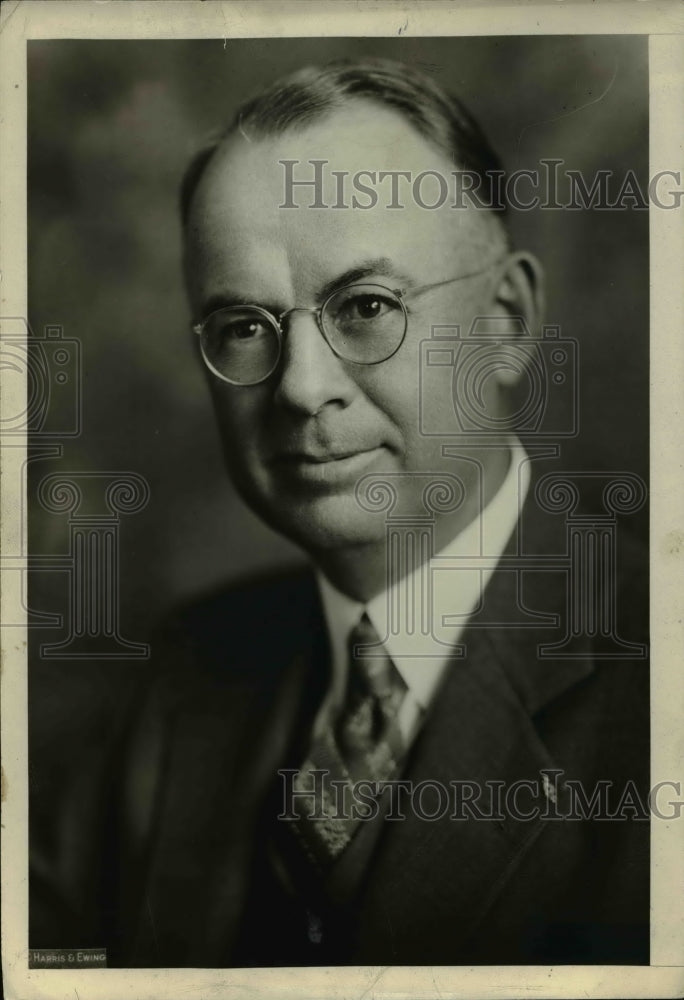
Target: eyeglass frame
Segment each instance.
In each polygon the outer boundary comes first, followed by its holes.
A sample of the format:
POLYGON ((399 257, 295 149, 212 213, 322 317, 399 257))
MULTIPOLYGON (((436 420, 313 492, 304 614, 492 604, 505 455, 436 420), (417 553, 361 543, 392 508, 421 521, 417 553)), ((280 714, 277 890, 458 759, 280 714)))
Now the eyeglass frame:
POLYGON ((408 327, 408 314, 404 300, 411 297, 463 280, 481 275, 503 261, 504 257, 498 257, 478 270, 430 284, 407 289, 395 289, 373 282, 354 281, 332 291, 318 308, 304 307, 292 307, 276 316, 257 304, 245 305, 224 306, 214 310, 202 321, 192 325, 192 330, 200 339, 200 352, 205 365, 216 377, 230 385, 247 388, 261 384, 271 377, 276 370, 282 358, 282 348, 287 330, 283 330, 282 321, 294 312, 304 312, 314 315, 320 334, 334 355, 346 363, 363 367, 372 367, 386 362, 398 352, 405 340, 408 327), (392 352, 378 361, 366 362, 345 358, 330 342, 323 327, 322 316, 329 302, 337 295, 346 290, 364 285, 381 289, 394 295, 402 309, 404 320, 404 331, 398 344, 392 352), (273 326, 278 339, 279 348, 276 362, 267 374, 253 382, 240 382, 230 379, 214 368, 206 355, 202 341, 202 335, 211 318, 220 312, 228 312, 233 311, 252 310, 269 321, 273 326))

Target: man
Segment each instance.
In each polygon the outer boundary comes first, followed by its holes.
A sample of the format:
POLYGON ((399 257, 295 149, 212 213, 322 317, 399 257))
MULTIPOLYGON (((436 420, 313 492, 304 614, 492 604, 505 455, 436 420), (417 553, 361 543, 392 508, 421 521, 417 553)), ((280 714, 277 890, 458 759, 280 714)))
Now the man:
MULTIPOLYGON (((409 67, 375 61, 302 71, 242 107, 230 129, 192 164, 183 190, 185 267, 197 341, 212 393, 231 479, 249 507, 308 552, 316 571, 264 581, 219 595, 180 616, 157 652, 162 668, 129 745, 122 795, 120 871, 104 921, 112 961, 127 965, 274 965, 648 962, 648 825, 643 816, 602 822, 560 816, 569 801, 565 777, 589 795, 600 781, 646 789, 648 681, 636 641, 618 658, 601 660, 599 645, 579 629, 567 656, 539 653, 550 623, 567 616, 568 573, 562 556, 564 524, 541 513, 534 464, 512 431, 510 392, 541 333, 542 269, 532 254, 513 250, 492 182, 500 166, 479 129, 458 102, 409 67), (444 203, 440 179, 477 175, 481 202, 444 203), (426 340, 459 356, 440 380, 426 382, 426 340), (551 560, 546 571, 522 572, 521 557, 551 560), (476 331, 477 365, 461 350, 467 331, 476 331), (399 208, 398 174, 438 186, 407 185, 399 208), (480 425, 462 423, 468 406, 480 425), (470 363, 474 381, 460 378, 470 363)), ((617 607, 639 607, 638 579, 630 574, 628 595, 617 585, 617 607)))

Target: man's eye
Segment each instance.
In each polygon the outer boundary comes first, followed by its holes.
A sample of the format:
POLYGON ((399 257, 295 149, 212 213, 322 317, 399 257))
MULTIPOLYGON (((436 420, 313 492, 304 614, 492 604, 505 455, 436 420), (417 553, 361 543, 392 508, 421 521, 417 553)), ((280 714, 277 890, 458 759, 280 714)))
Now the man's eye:
POLYGON ((220 335, 223 340, 228 342, 247 341, 251 341, 261 339, 268 335, 272 332, 266 323, 258 319, 241 319, 223 323, 220 330, 220 335))
POLYGON ((349 299, 342 305, 338 312, 338 318, 345 321, 372 320, 379 318, 396 309, 395 304, 389 299, 377 294, 362 294, 349 299))

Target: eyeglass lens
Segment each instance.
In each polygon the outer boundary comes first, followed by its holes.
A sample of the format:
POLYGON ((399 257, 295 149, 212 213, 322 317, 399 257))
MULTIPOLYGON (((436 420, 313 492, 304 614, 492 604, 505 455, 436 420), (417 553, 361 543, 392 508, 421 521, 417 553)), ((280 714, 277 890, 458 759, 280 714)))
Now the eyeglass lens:
MULTIPOLYGON (((348 361, 360 364, 375 364, 389 358, 401 345, 406 329, 406 315, 399 297, 385 287, 369 284, 359 284, 339 289, 326 302, 321 313, 321 327, 328 344, 337 355, 348 361)), ((230 307, 217 311, 209 316, 202 329, 201 340, 202 351, 210 369, 229 382, 245 385, 254 384, 267 378, 276 368, 281 354, 281 338, 276 319, 257 307, 230 307)))

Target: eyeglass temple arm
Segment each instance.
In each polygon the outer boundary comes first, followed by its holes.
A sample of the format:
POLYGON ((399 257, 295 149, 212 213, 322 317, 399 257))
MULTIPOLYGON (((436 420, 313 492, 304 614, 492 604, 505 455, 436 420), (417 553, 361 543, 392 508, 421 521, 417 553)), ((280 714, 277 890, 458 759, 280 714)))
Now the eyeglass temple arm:
POLYGON ((403 298, 416 295, 453 283, 483 274, 503 261, 504 257, 498 257, 484 266, 474 271, 448 279, 422 286, 406 290, 398 290, 394 293, 403 298))
MULTIPOLYGON (((396 289, 393 293, 402 298, 417 295, 446 285, 477 276, 484 273, 500 263, 504 258, 498 257, 486 265, 474 271, 448 279, 406 290, 396 289)), ((321 309, 294 308, 281 313, 276 319, 280 325, 283 318, 293 312, 300 311, 320 315, 321 309)), ((193 332, 197 335, 201 335, 205 322, 199 322, 192 325, 193 332)))

